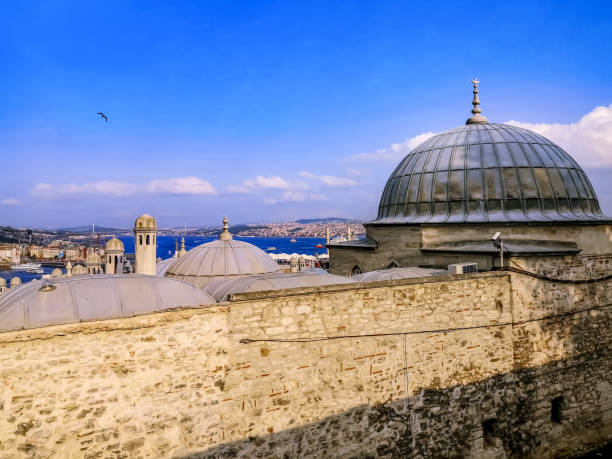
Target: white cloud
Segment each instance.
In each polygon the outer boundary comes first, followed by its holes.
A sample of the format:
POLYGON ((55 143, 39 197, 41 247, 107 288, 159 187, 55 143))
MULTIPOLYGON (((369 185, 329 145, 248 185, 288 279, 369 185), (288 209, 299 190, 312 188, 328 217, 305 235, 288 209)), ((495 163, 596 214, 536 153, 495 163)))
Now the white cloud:
POLYGON ((423 133, 407 139, 403 142, 397 143, 393 143, 390 147, 377 150, 376 152, 370 153, 363 153, 352 155, 349 158, 371 161, 375 161, 398 162, 402 159, 413 149, 437 133, 427 132, 427 133, 423 133))
POLYGON ((308 171, 303 171, 298 174, 305 178, 314 180, 318 180, 327 185, 333 187, 341 187, 354 186, 359 185, 357 181, 351 178, 325 175, 319 176, 312 173, 308 171))
POLYGON ((216 194, 214 187, 208 182, 193 176, 189 176, 190 177, 154 180, 150 181, 145 188, 147 192, 155 194, 174 194, 197 195, 207 195, 216 194))
POLYGON ((254 179, 251 179, 243 181, 243 185, 249 188, 279 189, 288 189, 291 187, 289 183, 280 177, 276 176, 268 177, 258 176, 254 179))
POLYGON ((0 204, 5 205, 12 206, 16 206, 21 204, 20 201, 14 198, 6 198, 1 201, 0 200, 0 204))
POLYGON ((318 201, 327 201, 328 199, 329 198, 325 195, 320 193, 310 193, 309 197, 311 200, 318 201))
POLYGON ((67 184, 54 186, 46 183, 38 183, 31 192, 32 196, 48 199, 55 199, 78 195, 102 195, 114 197, 118 197, 129 196, 139 194, 170 194, 193 195, 205 195, 216 194, 214 187, 208 182, 192 176, 179 178, 163 179, 153 180, 141 185, 124 182, 106 181, 101 181, 82 184, 67 184))
POLYGON ((544 136, 556 143, 569 153, 582 167, 593 167, 612 166, 612 103, 608 106, 599 106, 582 117, 578 122, 570 124, 550 123, 527 123, 513 120, 506 123, 531 130, 544 136))

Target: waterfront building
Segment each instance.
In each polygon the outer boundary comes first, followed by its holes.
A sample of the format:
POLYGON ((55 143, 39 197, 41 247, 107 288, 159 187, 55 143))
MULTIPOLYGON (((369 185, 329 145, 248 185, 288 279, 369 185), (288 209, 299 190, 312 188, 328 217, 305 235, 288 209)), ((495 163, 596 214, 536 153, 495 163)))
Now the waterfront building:
POLYGON ((134 225, 135 245, 135 272, 139 274, 156 275, 156 236, 157 228, 155 219, 146 213, 137 218, 134 225))
POLYGON ((0 243, 0 263, 20 263, 20 252, 19 248, 16 244, 0 243))

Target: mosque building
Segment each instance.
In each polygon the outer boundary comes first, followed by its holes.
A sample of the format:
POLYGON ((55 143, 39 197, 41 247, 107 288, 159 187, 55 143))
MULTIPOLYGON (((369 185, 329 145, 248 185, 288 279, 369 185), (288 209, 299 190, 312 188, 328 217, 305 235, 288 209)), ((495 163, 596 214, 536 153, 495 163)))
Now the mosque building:
POLYGON ((473 80, 473 114, 464 125, 433 136, 412 150, 398 165, 389 178, 382 194, 376 219, 366 224, 366 239, 328 243, 331 273, 351 276, 364 272, 397 267, 417 266, 439 268, 454 263, 477 262, 479 269, 489 269, 500 266, 500 252, 490 239, 495 234, 504 241, 506 260, 513 257, 541 257, 553 259, 580 254, 609 253, 612 239, 612 220, 602 214, 596 195, 588 178, 576 161, 560 147, 544 137, 529 130, 506 124, 490 123, 481 113, 479 97, 478 80, 473 80))
POLYGON ((0 446, 12 457, 22 454, 66 457, 78 450, 86 456, 226 457, 362 457, 570 457, 610 442, 612 387, 609 373, 612 221, 603 215, 587 175, 566 152, 540 135, 512 126, 487 122, 479 107, 478 80, 474 80, 473 116, 462 126, 434 136, 414 149, 400 163, 385 185, 377 218, 366 225, 366 239, 344 239, 328 240, 330 271, 310 267, 305 257, 292 256, 288 273, 268 254, 250 243, 233 239, 226 216, 218 239, 186 251, 184 236, 171 259, 157 260, 157 222, 145 213, 134 222, 135 272, 127 274, 123 242, 112 237, 100 253, 89 251, 85 264, 66 264, 66 275, 55 269, 50 277, 25 283, 0 279, 0 382, 6 390, 0 396, 0 446), (479 272, 523 262, 531 271, 455 273, 448 264, 476 262, 479 272))

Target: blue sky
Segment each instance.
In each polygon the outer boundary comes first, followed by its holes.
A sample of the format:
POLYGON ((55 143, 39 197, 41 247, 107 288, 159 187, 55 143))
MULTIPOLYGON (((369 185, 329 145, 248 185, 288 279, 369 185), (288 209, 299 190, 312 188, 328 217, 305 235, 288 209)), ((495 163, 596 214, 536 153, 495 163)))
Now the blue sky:
POLYGON ((0 224, 49 227, 88 224, 130 226, 137 215, 145 211, 157 216, 160 226, 217 224, 226 213, 234 223, 335 216, 369 219, 375 217, 379 196, 389 174, 422 133, 439 132, 463 124, 471 108, 471 78, 480 78, 483 114, 495 122, 517 121, 546 132, 582 164, 591 178, 606 214, 612 215, 612 61, 612 3, 608 2, 347 2, 178 2, 113 2, 33 1, 2 5, 0 52, 2 100, 0 114, 0 224), (110 114, 108 124, 96 116, 98 110, 110 114))

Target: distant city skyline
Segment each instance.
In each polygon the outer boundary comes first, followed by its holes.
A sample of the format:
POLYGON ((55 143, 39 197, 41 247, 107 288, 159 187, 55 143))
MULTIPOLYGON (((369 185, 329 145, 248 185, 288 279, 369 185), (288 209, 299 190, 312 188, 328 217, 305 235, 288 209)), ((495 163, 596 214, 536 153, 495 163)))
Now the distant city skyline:
POLYGON ((345 217, 368 221, 376 217, 378 202, 389 174, 410 150, 431 135, 462 125, 471 114, 471 78, 479 78, 482 113, 492 122, 507 122, 539 132, 564 148, 586 170, 605 214, 612 214, 612 5, 608 2, 581 4, 566 2, 514 2, 467 7, 464 2, 438 2, 434 5, 386 2, 348 4, 271 2, 176 3, 150 2, 61 3, 39 2, 7 5, 0 21, 5 37, 0 46, 0 56, 6 64, 0 75, 3 97, 0 118, 0 225, 52 228, 92 224, 128 228, 142 212, 153 214, 161 227, 218 225, 225 214, 232 224, 286 221, 303 218, 345 217))

